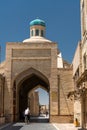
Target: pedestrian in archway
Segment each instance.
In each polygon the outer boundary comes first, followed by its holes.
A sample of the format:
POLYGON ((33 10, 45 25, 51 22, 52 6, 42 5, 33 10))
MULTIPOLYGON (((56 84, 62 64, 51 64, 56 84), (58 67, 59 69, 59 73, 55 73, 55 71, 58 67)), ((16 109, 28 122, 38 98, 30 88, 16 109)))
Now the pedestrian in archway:
POLYGON ((25 110, 25 123, 29 123, 30 117, 30 111, 28 106, 25 110))
POLYGON ((46 118, 48 115, 48 111, 46 111, 46 118))

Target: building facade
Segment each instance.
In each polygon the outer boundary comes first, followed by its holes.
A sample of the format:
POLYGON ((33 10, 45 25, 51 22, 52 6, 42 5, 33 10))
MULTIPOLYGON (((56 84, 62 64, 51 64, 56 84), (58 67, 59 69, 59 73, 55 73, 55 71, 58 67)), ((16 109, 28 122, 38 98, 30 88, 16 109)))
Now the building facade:
POLYGON ((82 128, 87 128, 87 0, 80 0, 80 5, 81 21, 81 40, 78 44, 74 57, 73 62, 73 75, 75 90, 71 95, 74 94, 75 103, 74 104, 74 121, 77 117, 79 123, 82 128))
POLYGON ((48 92, 49 96, 49 122, 73 122, 73 100, 72 102, 68 99, 67 98, 67 94, 69 91, 74 89, 74 87, 72 77, 72 68, 70 64, 62 58, 61 52, 59 50, 57 46, 57 43, 51 41, 45 38, 46 32, 46 24, 43 20, 37 19, 36 19, 30 22, 30 38, 26 39, 22 42, 16 42, 6 43, 6 59, 2 64, 1 62, 0 72, 3 77, 4 75, 4 86, 2 86, 3 92, 0 90, 1 95, 2 93, 2 98, 0 98, 2 101, 3 106, 1 113, 3 113, 4 119, 5 117, 5 122, 10 122, 19 121, 20 119, 20 113, 27 107, 28 103, 28 94, 40 84, 41 88, 48 92))

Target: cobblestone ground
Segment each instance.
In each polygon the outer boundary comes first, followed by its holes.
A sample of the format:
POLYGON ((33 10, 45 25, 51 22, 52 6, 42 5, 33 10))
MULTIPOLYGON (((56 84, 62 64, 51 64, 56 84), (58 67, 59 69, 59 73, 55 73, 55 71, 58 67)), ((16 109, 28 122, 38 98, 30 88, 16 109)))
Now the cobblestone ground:
POLYGON ((82 130, 82 129, 78 127, 79 128, 76 127, 72 124, 58 124, 44 123, 32 123, 28 124, 22 123, 16 123, 14 124, 7 124, 0 127, 0 130, 82 130))

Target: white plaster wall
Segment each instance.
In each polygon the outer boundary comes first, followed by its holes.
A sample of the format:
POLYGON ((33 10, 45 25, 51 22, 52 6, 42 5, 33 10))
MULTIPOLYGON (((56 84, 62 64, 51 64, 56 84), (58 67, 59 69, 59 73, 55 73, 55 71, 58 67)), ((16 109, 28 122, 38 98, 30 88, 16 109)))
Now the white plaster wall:
POLYGON ((57 56, 57 68, 63 68, 63 63, 62 54, 60 52, 57 56))
POLYGON ((84 72, 84 61, 83 63, 84 59, 83 61, 84 55, 85 53, 87 56, 87 40, 86 40, 82 47, 82 72, 84 72))
POLYGON ((77 46, 77 49, 76 49, 74 57, 72 62, 73 66, 73 77, 80 64, 80 41, 77 46))
POLYGON ((74 121, 75 121, 76 117, 81 126, 81 102, 79 100, 75 100, 74 105, 74 121))

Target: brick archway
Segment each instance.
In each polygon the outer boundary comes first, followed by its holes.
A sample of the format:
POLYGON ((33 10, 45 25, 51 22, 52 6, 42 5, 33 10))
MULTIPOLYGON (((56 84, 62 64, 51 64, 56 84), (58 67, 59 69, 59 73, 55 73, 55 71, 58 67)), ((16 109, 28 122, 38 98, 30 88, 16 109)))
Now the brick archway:
POLYGON ((45 76, 40 72, 33 68, 29 68, 29 69, 24 71, 17 76, 14 81, 14 87, 13 85, 14 90, 13 95, 13 120, 15 121, 19 120, 21 114, 19 113, 22 113, 27 106, 28 104, 28 100, 27 98, 28 92, 35 88, 37 85, 41 85, 48 93, 50 88, 49 86, 49 82, 47 77, 45 76))

